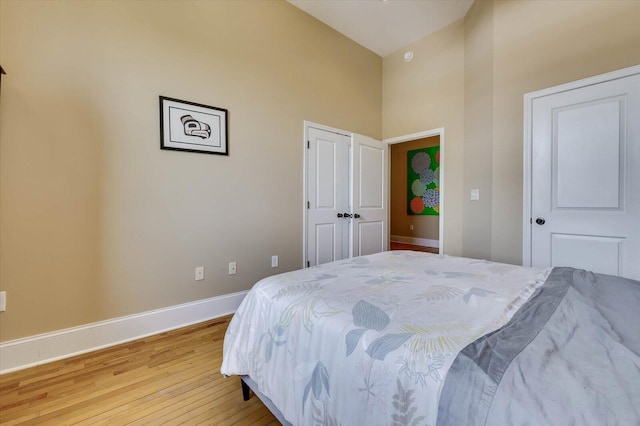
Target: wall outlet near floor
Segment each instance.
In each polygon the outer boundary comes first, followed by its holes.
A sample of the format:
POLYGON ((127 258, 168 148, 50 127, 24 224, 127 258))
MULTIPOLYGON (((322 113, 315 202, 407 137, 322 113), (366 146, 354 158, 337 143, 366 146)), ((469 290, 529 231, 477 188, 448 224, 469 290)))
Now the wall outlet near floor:
POLYGON ((410 230, 414 230, 414 226, 412 223, 410 226, 410 230))
POLYGON ((235 261, 233 262, 229 262, 228 267, 228 273, 229 275, 233 275, 237 274, 237 266, 235 261))
POLYGON ((279 256, 275 255, 271 257, 271 267, 273 268, 278 267, 278 257, 279 256))
POLYGON ((4 312, 6 309, 6 293, 7 292, 3 291, 1 292, 0 293, 0 312, 4 312))
POLYGON ((200 266, 202 267, 196 267, 195 270, 195 280, 198 281, 204 280, 205 272, 204 267, 200 266))

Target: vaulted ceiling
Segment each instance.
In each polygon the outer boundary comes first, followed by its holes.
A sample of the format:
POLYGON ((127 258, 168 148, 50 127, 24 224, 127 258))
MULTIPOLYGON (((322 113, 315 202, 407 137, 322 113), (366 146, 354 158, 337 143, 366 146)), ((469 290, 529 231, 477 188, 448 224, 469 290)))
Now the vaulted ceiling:
POLYGON ((292 4, 382 57, 394 52, 463 17, 471 6, 474 0, 287 0, 292 4))

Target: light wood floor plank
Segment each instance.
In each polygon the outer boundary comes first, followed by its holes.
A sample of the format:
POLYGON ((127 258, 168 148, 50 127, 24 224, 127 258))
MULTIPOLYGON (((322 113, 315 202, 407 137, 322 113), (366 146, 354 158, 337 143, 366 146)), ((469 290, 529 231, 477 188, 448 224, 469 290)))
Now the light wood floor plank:
POLYGON ((228 316, 64 360, 0 376, 0 422, 1 426, 26 425, 197 425, 278 425, 277 420, 254 395, 248 402, 243 401, 238 377, 225 378, 219 373, 224 335, 230 319, 228 316))

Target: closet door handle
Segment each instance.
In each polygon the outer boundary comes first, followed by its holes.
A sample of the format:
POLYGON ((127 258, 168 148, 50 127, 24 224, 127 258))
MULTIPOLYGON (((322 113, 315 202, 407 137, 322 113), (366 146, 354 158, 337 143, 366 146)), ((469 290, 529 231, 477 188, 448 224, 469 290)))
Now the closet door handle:
POLYGON ((352 216, 357 219, 361 217, 359 214, 356 213, 352 216))
POLYGON ((342 213, 338 213, 337 216, 338 218, 342 218, 343 216, 343 214, 342 213))
POLYGON ((352 215, 348 213, 344 213, 343 216, 346 218, 351 218, 352 216, 352 215))

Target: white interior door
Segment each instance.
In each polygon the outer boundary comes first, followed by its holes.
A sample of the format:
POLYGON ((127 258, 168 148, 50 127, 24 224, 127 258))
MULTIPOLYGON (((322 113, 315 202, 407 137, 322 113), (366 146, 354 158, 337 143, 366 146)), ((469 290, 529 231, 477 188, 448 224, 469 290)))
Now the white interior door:
POLYGON ((312 266, 349 257, 349 219, 343 217, 344 213, 349 213, 349 153, 350 137, 345 135, 308 126, 307 167, 307 194, 308 198, 306 235, 307 247, 307 266, 312 266))
POLYGON ((388 178, 386 174, 388 159, 388 145, 376 140, 360 135, 353 135, 352 198, 352 252, 353 256, 358 256, 376 253, 386 250, 388 246, 387 182, 388 178))
POLYGON ((636 74, 562 91, 532 99, 531 110, 531 265, 536 267, 559 266, 570 266, 602 273, 640 279, 640 74, 636 74))

